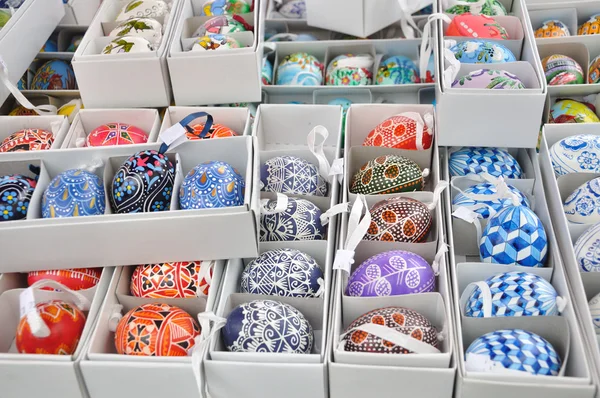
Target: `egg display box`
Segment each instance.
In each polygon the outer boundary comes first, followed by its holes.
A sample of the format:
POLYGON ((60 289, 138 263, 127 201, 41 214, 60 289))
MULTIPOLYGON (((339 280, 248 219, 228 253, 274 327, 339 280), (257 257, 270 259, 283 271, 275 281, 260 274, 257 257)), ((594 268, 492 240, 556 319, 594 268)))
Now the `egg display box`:
POLYGON ((122 355, 117 353, 114 342, 115 314, 126 312, 140 305, 152 303, 160 303, 176 305, 196 319, 198 314, 214 310, 218 299, 225 265, 224 261, 216 261, 209 296, 205 298, 173 299, 154 299, 134 297, 130 294, 130 283, 133 267, 117 267, 111 281, 103 304, 100 309, 96 326, 92 332, 81 363, 82 376, 91 397, 128 397, 139 394, 153 396, 173 393, 172 386, 177 386, 178 396, 189 398, 201 396, 193 370, 193 357, 150 357, 122 355))
POLYGON ((87 26, 63 26, 59 25, 49 39, 55 41, 57 49, 57 51, 49 52, 40 52, 37 54, 36 59, 57 59, 70 60, 73 58, 74 52, 67 51, 74 36, 83 36, 87 30, 87 26))
POLYGON ((306 18, 287 18, 276 10, 276 0, 265 0, 266 6, 266 21, 273 21, 289 23, 294 24, 298 23, 302 24, 306 24, 306 18))
MULTIPOLYGON (((51 148, 52 150, 60 148, 68 133, 69 127, 69 123, 66 117, 62 116, 0 116, 0 142, 16 132, 26 129, 41 129, 53 133, 54 139, 51 148)), ((0 154, 0 161, 16 158, 22 158, 22 152, 5 152, 0 154)))
MULTIPOLYGON (((524 164, 525 180, 533 178, 532 206, 545 227, 548 238, 549 251, 546 269, 515 266, 502 266, 481 262, 472 255, 462 255, 458 252, 465 237, 452 232, 454 220, 451 215, 451 193, 445 194, 446 229, 450 247, 449 255, 454 305, 453 316, 457 332, 456 339, 458 354, 458 377, 456 386, 455 397, 468 398, 488 394, 495 397, 522 394, 557 398, 566 396, 592 397, 596 391, 591 379, 591 371, 577 318, 570 295, 569 286, 552 226, 550 215, 545 199, 545 191, 542 182, 537 152, 529 148, 527 155, 533 168, 533 174, 524 164), (468 283, 483 280, 498 272, 524 271, 539 275, 551 281, 560 296, 567 298, 568 303, 560 316, 533 317, 471 318, 464 317, 460 305, 460 296, 468 283), (466 348, 476 339, 485 333, 509 328, 521 328, 538 334, 547 339, 557 350, 563 361, 560 376, 540 378, 525 374, 491 373, 467 371, 464 358, 466 348)), ((441 157, 444 178, 450 179, 449 170, 447 166, 448 152, 443 149, 441 157)), ((514 180, 507 180, 511 185, 514 180)))
POLYGON ((65 11, 65 15, 61 21, 61 24, 66 25, 79 25, 88 26, 92 21, 98 9, 101 4, 101 0, 68 0, 64 5, 65 11))
POLYGON ((123 7, 130 2, 126 0, 107 0, 102 3, 89 27, 74 56, 72 64, 75 72, 82 100, 87 108, 165 107, 171 105, 171 83, 168 75, 167 60, 168 47, 176 24, 176 19, 182 0, 172 0, 170 13, 166 16, 155 18, 163 24, 163 37, 157 49, 151 52, 120 54, 101 54, 102 49, 112 40, 107 36, 117 25, 116 18, 123 7))
POLYGON ((229 34, 248 47, 218 51, 189 51, 193 43, 192 33, 203 23, 211 17, 200 16, 204 0, 182 0, 176 23, 176 27, 169 48, 168 63, 175 103, 181 106, 190 105, 261 101, 260 84, 262 49, 258 44, 263 32, 263 24, 260 18, 266 5, 266 1, 255 1, 255 12, 240 15, 254 28, 254 32, 241 32, 229 34))
MULTIPOLYGON (((59 396, 67 398, 80 398, 87 393, 81 377, 80 363, 83 357, 91 335, 96 325, 103 301, 113 274, 113 268, 104 268, 99 282, 95 287, 80 291, 91 303, 91 307, 86 313, 86 322, 77 348, 73 355, 21 354, 17 352, 14 341, 17 328, 20 318, 19 296, 27 285, 21 276, 17 274, 3 274, 0 278, 0 286, 4 285, 6 289, 0 296, 0 314, 3 320, 0 332, 0 380, 3 397, 11 398, 21 397, 25 395, 38 395, 59 396)), ((54 299, 62 299, 72 303, 72 296, 62 293, 47 291, 37 290, 34 295, 36 303, 44 302, 54 299)))

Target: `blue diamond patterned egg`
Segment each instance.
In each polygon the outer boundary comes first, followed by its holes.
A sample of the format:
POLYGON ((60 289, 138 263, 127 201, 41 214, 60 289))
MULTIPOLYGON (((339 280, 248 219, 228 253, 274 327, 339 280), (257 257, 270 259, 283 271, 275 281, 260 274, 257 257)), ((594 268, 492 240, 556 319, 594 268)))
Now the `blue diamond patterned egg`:
POLYGON ((490 218, 488 223, 483 232, 480 244, 480 257, 482 262, 494 263, 508 265, 517 265, 531 267, 542 267, 546 263, 548 247, 548 239, 542 222, 532 210, 524 206, 510 206, 504 208, 490 218))
POLYGON ((535 316, 554 315, 559 315, 559 310, 557 302, 558 296, 553 286, 543 278, 537 275, 525 272, 509 272, 495 275, 484 281, 481 286, 477 285, 470 294, 464 309, 465 316, 474 317, 535 316), (488 313, 486 309, 485 297, 490 297, 488 313))
POLYGON ((457 60, 463 63, 479 64, 486 63, 498 63, 513 62, 517 60, 512 51, 505 46, 497 42, 476 39, 472 39, 457 44, 450 48, 457 60))
POLYGON ((271 250, 263 253, 257 258, 249 263, 243 271, 241 279, 241 292, 245 293, 275 296, 296 297, 320 297, 324 290, 324 284, 323 273, 315 259, 299 250, 286 248, 271 250))
POLYGON ((319 173, 318 167, 304 159, 294 156, 279 156, 266 161, 261 167, 261 182, 263 191, 297 195, 304 195, 327 196, 328 190, 328 183, 319 173))
POLYGON ((24 219, 26 217, 33 193, 37 184, 37 180, 21 175, 10 175, 0 176, 0 222, 24 219))
POLYGON ((594 224, 600 221, 600 177, 587 182, 583 184, 567 197, 563 206, 566 217, 570 222, 580 224, 594 224))
POLYGON ((50 183, 43 194, 42 205, 42 214, 43 218, 56 218, 101 215, 105 213, 105 194, 103 185, 101 180, 96 174, 80 169, 70 169, 56 176, 50 183))
POLYGON ((488 333, 475 340, 466 351, 465 366, 467 371, 478 372, 501 372, 507 369, 525 372, 536 375, 558 376, 561 366, 561 359, 551 343, 537 334, 520 329, 507 329, 488 333))
MULTIPOLYGON (((453 200, 452 205, 470 208, 475 212, 479 214, 484 220, 490 217, 490 208, 495 212, 497 212, 504 207, 513 205, 512 199, 506 197, 498 199, 483 200, 481 195, 491 196, 499 194, 496 185, 489 183, 480 183, 469 188, 458 194, 453 200), (490 206, 488 207, 479 207, 482 205, 490 206)), ((513 186, 507 184, 509 189, 518 199, 521 205, 528 207, 530 207, 529 201, 523 193, 513 186)))
MULTIPOLYGON (((266 242, 279 241, 320 240, 325 239, 326 229, 322 224, 320 218, 322 214, 321 210, 314 204, 308 200, 302 199, 288 198, 288 202, 285 210, 281 212, 277 212, 273 214, 262 214, 260 222, 260 241, 266 242)), ((270 212, 274 212, 277 205, 276 201, 270 200, 266 203, 265 208, 270 212)))
POLYGON ((469 147, 464 147, 450 154, 449 165, 451 176, 463 176, 473 174, 487 173, 496 177, 504 176, 506 178, 510 178, 519 179, 523 177, 523 172, 518 162, 507 151, 495 148, 469 147))
POLYGON ((581 272, 600 272, 600 223, 597 223, 585 231, 577 240, 574 247, 575 256, 581 272))
POLYGON ((558 176, 570 173, 600 173, 600 136, 588 134, 581 134, 565 138, 552 145, 549 155, 556 175, 558 176))
POLYGON ((179 191, 179 201, 181 209, 195 209, 218 208, 236 206, 240 206, 244 204, 244 199, 245 183, 244 179, 238 171, 228 163, 221 161, 210 161, 198 165, 191 170, 185 178, 179 191))
POLYGON ((223 340, 228 350, 235 352, 258 352, 307 354, 311 353, 314 339, 313 328, 303 314, 291 305, 271 300, 256 300, 236 306, 227 317, 226 323, 222 331, 223 340))
POLYGON ((597 335, 600 335, 600 293, 599 293, 590 300, 588 304, 592 319, 592 324, 593 322, 594 329, 597 335))

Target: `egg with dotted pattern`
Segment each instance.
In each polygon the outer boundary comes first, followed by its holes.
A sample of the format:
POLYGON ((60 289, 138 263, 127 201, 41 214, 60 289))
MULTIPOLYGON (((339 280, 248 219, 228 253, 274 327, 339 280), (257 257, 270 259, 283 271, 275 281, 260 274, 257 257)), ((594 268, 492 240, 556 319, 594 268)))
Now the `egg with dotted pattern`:
POLYGON ((366 163, 354 174, 350 186, 350 192, 356 194, 372 195, 377 194, 389 194, 403 192, 422 191, 424 184, 424 177, 423 172, 416 162, 403 156, 395 155, 384 155, 376 158, 366 163))
POLYGON ((43 194, 42 201, 42 218, 57 218, 101 215, 104 214, 106 205, 104 187, 100 178, 94 173, 81 169, 71 169, 57 175, 50 183, 43 194))
POLYGON ((432 227, 433 221, 429 208, 423 203, 417 200, 406 197, 396 197, 376 203, 370 210, 371 216, 371 224, 362 240, 390 242, 420 243, 425 241, 432 227))
POLYGON ((179 200, 180 208, 184 210, 216 208, 239 206, 244 205, 245 185, 245 181, 239 171, 229 164, 223 161, 208 161, 194 167, 185 177, 179 191, 179 200))

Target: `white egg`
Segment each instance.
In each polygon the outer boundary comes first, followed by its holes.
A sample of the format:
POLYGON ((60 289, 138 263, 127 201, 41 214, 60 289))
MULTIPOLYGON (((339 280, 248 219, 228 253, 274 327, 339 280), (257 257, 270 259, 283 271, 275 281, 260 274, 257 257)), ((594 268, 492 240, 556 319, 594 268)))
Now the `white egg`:
POLYGON ((589 305, 589 309, 592 317, 592 320, 596 334, 600 335, 600 293, 599 293, 590 300, 588 304, 589 305))
POLYGON ((588 134, 581 134, 568 137, 561 140, 554 144, 550 149, 550 156, 556 176, 558 176, 570 173, 600 173, 600 136, 588 134))
POLYGON ((116 19, 117 22, 137 17, 150 17, 155 18, 165 16, 169 13, 169 5, 164 0, 132 0, 122 8, 116 19))
POLYGON ((123 36, 125 37, 120 37, 113 40, 107 45, 106 45, 102 51, 102 54, 111 54, 132 53, 149 52, 153 51, 153 47, 148 40, 142 37, 130 36, 123 36))
POLYGON ((600 177, 599 177, 585 183, 576 189, 565 201, 564 206, 564 210, 566 217, 570 222, 580 224, 594 224, 600 222, 600 177))
POLYGON ((597 223, 584 232, 575 243, 574 250, 578 266, 582 272, 600 272, 600 223, 597 223))

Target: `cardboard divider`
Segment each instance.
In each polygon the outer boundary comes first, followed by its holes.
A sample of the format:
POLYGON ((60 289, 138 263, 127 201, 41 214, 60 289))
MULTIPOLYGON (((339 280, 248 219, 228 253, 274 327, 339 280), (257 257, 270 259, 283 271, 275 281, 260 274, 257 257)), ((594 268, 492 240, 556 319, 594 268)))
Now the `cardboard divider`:
MULTIPOLYGON (((574 8, 555 8, 553 9, 546 9, 530 10, 529 14, 534 32, 543 26, 544 22, 551 20, 558 20, 564 23, 569 30, 570 35, 577 35, 579 25, 577 22, 577 10, 574 8)), ((540 42, 550 42, 556 38, 536 38, 536 40, 540 40, 540 42)))
POLYGON ((482 69, 494 69, 506 71, 518 77, 525 87, 525 89, 511 90, 497 90, 481 88, 482 89, 470 88, 462 88, 458 85, 454 87, 445 86, 446 90, 461 90, 461 92, 483 95, 483 93, 489 93, 493 95, 529 95, 528 92, 534 90, 538 92, 541 88, 534 69, 530 62, 518 61, 516 62, 511 62, 490 66, 479 64, 469 64, 461 63, 459 72, 455 81, 456 81, 472 72, 482 69))
MULTIPOLYGON (((254 43, 254 33, 248 31, 244 32, 239 32, 231 33, 226 35, 236 40, 239 44, 241 48, 230 48, 225 51, 231 55, 236 54, 242 52, 253 52, 252 44, 254 43)), ((198 40, 200 38, 181 38, 182 46, 184 52, 178 54, 185 54, 185 52, 191 51, 194 45, 198 40)), ((199 56, 216 56, 210 51, 204 51, 194 51, 193 54, 199 56)), ((220 52, 221 54, 224 52, 220 52)))
MULTIPOLYGON (((49 150, 60 148, 66 136, 69 129, 69 123, 65 116, 0 116, 0 143, 14 133, 24 129, 41 129, 53 133, 54 140, 49 150)), ((0 159, 10 159, 16 152, 5 152, 0 154, 0 159)))
POLYGON ((339 98, 343 98, 348 100, 354 103, 363 103, 368 104, 372 102, 372 92, 368 89, 362 89, 350 90, 342 88, 336 90, 315 90, 313 93, 313 104, 319 104, 328 105, 332 101, 339 98))
MULTIPOLYGON (((184 26, 182 31, 181 38, 182 40, 192 38, 194 38, 194 34, 197 30, 200 27, 209 20, 214 18, 214 16, 203 16, 193 16, 188 18, 183 21, 184 26)), ((250 12, 252 13, 236 14, 236 15, 241 18, 249 25, 253 28, 255 27, 255 12, 250 12)), ((249 43, 249 47, 253 45, 253 43, 249 43)), ((234 35, 229 33, 226 35, 234 35)), ((195 13, 194 15, 199 15, 195 13)))
POLYGON ((5 273, 0 275, 0 295, 6 291, 14 289, 26 288, 28 286, 27 277, 27 273, 5 273))

